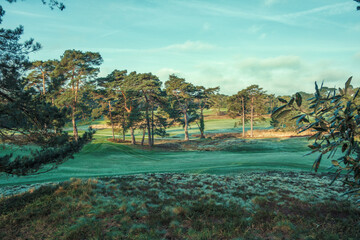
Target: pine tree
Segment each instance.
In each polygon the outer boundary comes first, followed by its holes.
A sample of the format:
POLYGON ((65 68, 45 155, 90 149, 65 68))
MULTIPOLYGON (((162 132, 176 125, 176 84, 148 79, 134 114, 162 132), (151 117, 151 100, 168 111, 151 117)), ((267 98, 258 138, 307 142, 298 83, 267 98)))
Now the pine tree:
POLYGON ((68 93, 63 95, 65 103, 71 108, 71 116, 73 128, 73 132, 76 142, 78 139, 78 132, 76 122, 76 115, 77 109, 79 105, 79 100, 84 92, 82 86, 86 85, 86 84, 90 79, 95 78, 99 71, 98 67, 103 61, 99 53, 88 52, 84 52, 76 50, 66 50, 62 56, 57 70, 64 76, 67 81, 69 88, 68 93))
POLYGON ((180 78, 175 75, 170 75, 169 80, 165 82, 165 86, 167 94, 172 105, 172 113, 169 115, 174 115, 171 117, 177 120, 177 121, 182 123, 184 127, 185 141, 188 141, 189 139, 188 129, 190 121, 196 117, 196 112, 197 106, 195 102, 195 98, 197 93, 196 88, 193 84, 186 82, 184 78, 180 78), (180 117, 182 114, 183 118, 180 117))
POLYGON ((205 109, 209 109, 213 103, 211 100, 211 96, 215 94, 215 92, 218 92, 220 88, 219 87, 213 88, 206 88, 202 86, 196 86, 196 90, 195 101, 197 104, 200 111, 199 113, 197 125, 198 125, 200 132, 200 139, 205 138, 204 132, 205 130, 204 111, 205 109))
MULTIPOLYGON (((24 83, 24 76, 31 65, 28 59, 29 54, 40 49, 40 44, 35 43, 33 39, 20 43, 19 40, 23 32, 23 27, 21 26, 13 30, 0 28, 0 94, 0 139, 5 148, 12 145, 17 145, 21 146, 29 144, 34 144, 38 146, 36 150, 32 151, 30 154, 15 157, 13 154, 0 155, 0 173, 4 173, 14 175, 24 175, 40 173, 40 170, 49 171, 67 159, 72 157, 74 153, 79 151, 92 137, 93 131, 91 130, 81 137, 78 142, 70 141, 69 137, 66 133, 62 132, 62 127, 65 125, 67 109, 59 109, 47 102, 43 96, 32 87, 26 89, 24 83)), ((0 23, 5 12, 0 5, 0 23)), ((50 7, 57 6, 55 1, 50 1, 50 7)))
POLYGON ((235 118, 240 115, 242 116, 241 122, 242 126, 242 136, 245 137, 245 124, 248 120, 247 115, 249 111, 248 102, 249 102, 249 98, 248 94, 245 90, 241 90, 243 91, 240 91, 236 94, 228 98, 228 113, 230 117, 235 118))

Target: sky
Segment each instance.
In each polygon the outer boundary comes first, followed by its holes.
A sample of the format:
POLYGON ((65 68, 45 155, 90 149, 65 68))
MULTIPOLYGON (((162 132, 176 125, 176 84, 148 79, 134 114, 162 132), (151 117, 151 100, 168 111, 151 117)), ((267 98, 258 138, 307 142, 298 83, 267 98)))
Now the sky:
POLYGON ((6 12, 1 28, 14 28, 23 24, 25 31, 22 40, 33 38, 42 45, 42 49, 29 57, 33 60, 59 59, 66 49, 99 52, 104 61, 100 68, 99 76, 105 76, 115 69, 141 72, 151 72, 165 82, 170 74, 175 74, 194 84, 209 87, 220 86, 221 92, 229 95, 234 94, 252 84, 257 84, 269 93, 280 95, 289 95, 299 91, 314 92, 314 81, 322 82, 329 87, 342 87, 347 79, 353 75, 353 86, 360 86, 360 11, 356 11, 357 4, 351 0, 255 0, 251 1, 237 0, 62 0, 66 7, 64 11, 52 10, 42 5, 40 0, 26 0, 11 4, 2 1, 2 6, 6 12))

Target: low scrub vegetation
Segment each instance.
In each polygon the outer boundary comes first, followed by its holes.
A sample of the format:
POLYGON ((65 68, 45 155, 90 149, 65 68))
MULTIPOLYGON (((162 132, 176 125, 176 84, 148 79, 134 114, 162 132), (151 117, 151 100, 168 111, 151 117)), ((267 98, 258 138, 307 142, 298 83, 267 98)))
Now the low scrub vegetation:
POLYGON ((359 224, 360 210, 353 205, 352 200, 342 196, 342 188, 340 183, 336 183, 330 187, 325 187, 329 182, 329 177, 319 174, 272 172, 258 173, 243 173, 232 176, 218 176, 202 174, 151 174, 82 180, 77 178, 65 183, 44 185, 36 189, 32 188, 23 193, 11 196, 3 196, 0 202, 0 239, 161 239, 232 239, 236 238, 257 239, 360 239, 359 224))

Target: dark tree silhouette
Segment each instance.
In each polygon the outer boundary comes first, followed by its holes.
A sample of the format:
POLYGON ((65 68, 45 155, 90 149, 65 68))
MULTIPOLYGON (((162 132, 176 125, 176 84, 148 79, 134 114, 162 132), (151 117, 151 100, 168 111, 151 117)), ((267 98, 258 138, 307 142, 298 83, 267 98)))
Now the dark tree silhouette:
MULTIPOLYGON (((72 157, 74 153, 79 151, 92 137, 93 131, 91 130, 85 134, 78 142, 71 141, 68 135, 62 131, 62 127, 64 126, 68 109, 59 109, 48 102, 44 96, 33 88, 25 88, 24 79, 26 71, 30 69, 31 65, 28 58, 29 53, 39 50, 41 46, 32 39, 21 43, 19 40, 23 32, 23 27, 21 26, 13 30, 1 28, 0 31, 0 127, 0 143, 6 143, 5 148, 11 145, 17 145, 22 146, 28 144, 34 144, 39 147, 28 155, 15 156, 12 154, 0 155, 0 173, 4 173, 14 175, 25 175, 39 173, 39 170, 48 171, 54 168, 59 164, 72 157)), ((41 1, 45 4, 48 3, 50 7, 56 6, 63 10, 63 5, 56 1, 41 1)), ((5 13, 1 6, 0 8, 0 23, 5 13)), ((17 1, 13 0, 7 0, 11 3, 17 1)))

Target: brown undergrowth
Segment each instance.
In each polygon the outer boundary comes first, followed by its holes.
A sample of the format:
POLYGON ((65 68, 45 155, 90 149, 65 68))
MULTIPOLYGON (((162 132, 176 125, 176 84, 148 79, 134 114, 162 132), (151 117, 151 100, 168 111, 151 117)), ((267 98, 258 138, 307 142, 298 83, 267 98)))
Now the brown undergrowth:
POLYGON ((329 180, 327 176, 301 173, 264 172, 225 176, 190 174, 152 174, 125 176, 114 178, 92 179, 87 180, 73 179, 69 182, 41 187, 31 192, 0 199, 0 239, 162 239, 330 239, 360 239, 359 227, 360 211, 351 200, 341 196, 341 186, 337 184, 331 187, 320 187, 329 180))

